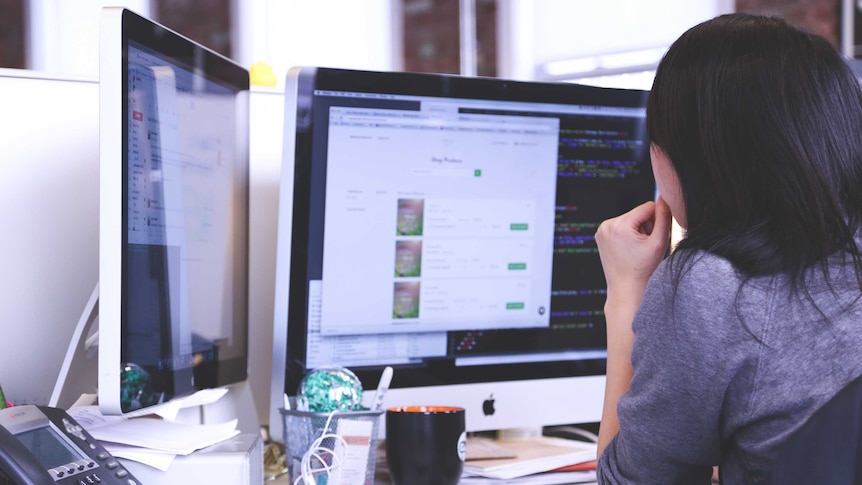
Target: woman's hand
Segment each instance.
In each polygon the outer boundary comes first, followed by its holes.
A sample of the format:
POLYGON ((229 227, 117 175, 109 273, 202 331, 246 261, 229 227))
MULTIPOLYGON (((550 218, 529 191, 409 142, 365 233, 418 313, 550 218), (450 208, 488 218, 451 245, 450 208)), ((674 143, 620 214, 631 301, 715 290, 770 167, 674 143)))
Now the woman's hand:
POLYGON ((650 277, 667 252, 672 218, 670 208, 660 197, 657 202, 647 202, 618 217, 604 221, 597 230, 596 239, 608 288, 608 299, 618 296, 629 298, 636 296, 631 293, 639 291, 638 305, 650 277))

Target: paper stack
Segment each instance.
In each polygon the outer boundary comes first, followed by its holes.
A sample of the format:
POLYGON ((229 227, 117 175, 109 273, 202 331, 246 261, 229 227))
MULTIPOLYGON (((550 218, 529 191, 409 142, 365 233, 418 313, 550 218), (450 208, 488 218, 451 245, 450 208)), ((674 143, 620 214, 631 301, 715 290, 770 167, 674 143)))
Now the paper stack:
POLYGON ((96 405, 74 406, 67 412, 113 455, 116 457, 136 461, 166 472, 177 455, 188 455, 197 450, 222 442, 240 434, 237 420, 216 424, 190 424, 172 421, 181 408, 203 404, 216 400, 222 396, 210 393, 182 402, 175 402, 168 406, 149 411, 147 415, 133 416, 103 416, 96 405))
MULTIPOLYGON (((464 467, 464 477, 479 477, 504 480, 508 483, 522 483, 509 480, 551 471, 579 464, 595 461, 597 451, 596 444, 581 441, 543 436, 542 437, 507 440, 495 440, 494 443, 511 451, 516 457, 478 460, 468 460, 464 467)), ((569 474, 568 481, 560 482, 553 481, 552 477, 546 476, 542 479, 552 481, 533 481, 539 477, 523 480, 523 483, 576 483, 595 481, 595 471, 559 471, 552 474, 561 479, 563 473, 569 474)), ((462 480, 462 483, 492 483, 479 480, 462 480)))

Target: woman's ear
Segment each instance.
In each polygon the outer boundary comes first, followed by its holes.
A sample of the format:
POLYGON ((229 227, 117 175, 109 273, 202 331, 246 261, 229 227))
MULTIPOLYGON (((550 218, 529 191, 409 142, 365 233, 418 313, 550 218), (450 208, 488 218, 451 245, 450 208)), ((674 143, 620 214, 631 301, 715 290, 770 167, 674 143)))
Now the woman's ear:
POLYGON ((681 186, 675 169, 670 159, 661 147, 653 143, 650 147, 651 164, 655 180, 660 194, 670 208, 673 216, 677 223, 683 228, 687 227, 686 220, 685 205, 681 186))

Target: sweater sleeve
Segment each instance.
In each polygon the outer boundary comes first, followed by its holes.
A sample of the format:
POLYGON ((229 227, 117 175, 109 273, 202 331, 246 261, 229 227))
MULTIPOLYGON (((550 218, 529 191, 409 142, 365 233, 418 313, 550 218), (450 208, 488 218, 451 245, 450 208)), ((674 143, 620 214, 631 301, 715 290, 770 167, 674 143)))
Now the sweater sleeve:
POLYGON ((730 266, 718 258, 706 257, 713 262, 696 261, 683 275, 676 285, 667 261, 661 264, 650 281, 642 304, 633 321, 635 340, 632 356, 634 372, 630 390, 621 397, 618 406, 620 429, 600 458, 598 468, 599 484, 707 484, 711 482, 712 467, 720 460, 720 418, 724 392, 733 372, 733 362, 725 360, 726 336, 720 334, 734 314, 734 302, 739 282, 730 266))

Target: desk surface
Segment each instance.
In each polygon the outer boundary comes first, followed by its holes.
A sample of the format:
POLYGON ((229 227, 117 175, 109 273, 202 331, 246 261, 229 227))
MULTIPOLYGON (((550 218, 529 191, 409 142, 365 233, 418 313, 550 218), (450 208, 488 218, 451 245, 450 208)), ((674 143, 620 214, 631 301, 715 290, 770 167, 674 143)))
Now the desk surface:
MULTIPOLYGON (((374 485, 393 485, 389 477, 388 472, 384 471, 383 473, 379 473, 375 474, 374 485)), ((285 474, 275 479, 266 481, 264 485, 293 485, 290 480, 287 474, 285 474)))
MULTIPOLYGON (((535 439, 515 440, 516 447, 511 447, 512 443, 507 441, 501 441, 499 447, 518 454, 525 453, 522 459, 531 460, 537 452, 543 455, 546 451, 553 447, 552 455, 560 455, 560 449, 566 450, 562 459, 571 459, 570 450, 577 454, 583 453, 585 449, 577 446, 572 442, 562 437, 536 437, 535 439), (560 447, 557 441, 572 443, 572 448, 568 444, 560 447), (531 446, 534 442, 538 447, 531 446), (523 448, 525 443, 528 449, 523 448), (543 440, 549 440, 547 444, 543 440)), ((595 474, 577 476, 577 472, 571 473, 556 473, 533 475, 518 479, 504 480, 487 479, 476 477, 462 478, 461 485, 468 485, 520 484, 524 485, 533 484, 552 485, 556 484, 581 483, 592 484, 596 482, 579 482, 584 479, 594 479, 595 474)), ((391 485, 392 483, 386 463, 385 441, 381 440, 377 444, 376 465, 373 485, 391 485)), ((483 446, 473 449, 468 445, 468 454, 472 453, 473 458, 489 457, 490 450, 483 446)), ((267 485, 293 485, 287 473, 275 479, 267 481, 267 485)), ((483 437, 477 437, 476 441, 480 444, 486 441, 483 437)), ((595 450, 591 449, 591 457, 595 457, 595 450)), ((578 432, 572 435, 581 436, 578 432)))
MULTIPOLYGON (((385 455, 381 452, 378 456, 377 467, 375 475, 374 485, 392 485, 388 470, 385 464, 385 455)), ((547 481, 533 482, 526 478, 522 481, 514 482, 510 480, 494 480, 490 479, 486 480, 476 479, 476 481, 468 481, 472 484, 491 484, 496 483, 503 484, 522 483, 526 485, 530 483, 541 483, 546 485, 552 483, 547 481)), ((293 485, 290 480, 287 473, 275 479, 267 481, 265 485, 293 485)), ((584 482, 583 485, 595 485, 597 482, 584 482)), ((466 481, 462 479, 462 484, 466 481)), ((566 482, 561 480, 561 484, 566 482)))

